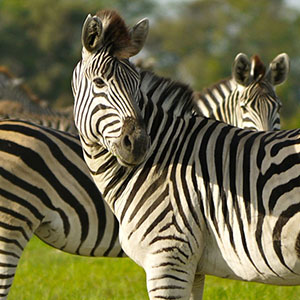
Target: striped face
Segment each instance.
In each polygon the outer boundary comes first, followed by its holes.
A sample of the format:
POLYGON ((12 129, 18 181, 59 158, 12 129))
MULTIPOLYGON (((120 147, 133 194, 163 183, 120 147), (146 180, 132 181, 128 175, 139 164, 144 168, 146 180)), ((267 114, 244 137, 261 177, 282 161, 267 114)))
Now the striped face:
POLYGON ((238 124, 239 127, 246 128, 253 130, 259 130, 263 131, 272 130, 280 130, 280 117, 279 112, 282 105, 280 100, 276 94, 274 88, 271 84, 264 80, 257 82, 251 84, 242 91, 239 98, 240 99, 241 117, 239 120, 240 124, 238 124))
MULTIPOLYGON (((101 20, 98 16, 92 17, 88 17, 83 27, 83 50, 82 61, 79 62, 73 73, 72 87, 75 100, 74 111, 75 123, 82 138, 90 145, 97 144, 102 146, 114 155, 118 159, 119 163, 125 166, 131 166, 142 162, 146 155, 150 142, 149 137, 146 132, 139 108, 138 108, 140 75, 132 64, 131 64, 126 56, 126 49, 121 49, 114 44, 111 35, 117 30, 113 30, 107 25, 113 22, 116 26, 120 26, 120 20, 114 21, 112 15, 104 15, 101 20), (91 47, 91 43, 95 43, 97 39, 102 40, 95 47, 91 47), (106 37, 105 32, 110 30, 108 42, 105 42, 106 37)), ((134 37, 132 33, 128 41, 134 37)), ((132 42, 130 44, 130 51, 132 51, 132 42)))
POLYGON ((281 84, 286 80, 289 70, 289 58, 287 54, 283 53, 276 56, 267 69, 265 66, 257 55, 253 56, 250 62, 245 54, 241 53, 236 57, 233 65, 232 76, 237 85, 236 89, 230 97, 237 99, 238 116, 236 125, 243 128, 266 131, 271 130, 280 130, 280 117, 279 112, 282 105, 280 100, 276 94, 275 90, 275 86, 281 84))

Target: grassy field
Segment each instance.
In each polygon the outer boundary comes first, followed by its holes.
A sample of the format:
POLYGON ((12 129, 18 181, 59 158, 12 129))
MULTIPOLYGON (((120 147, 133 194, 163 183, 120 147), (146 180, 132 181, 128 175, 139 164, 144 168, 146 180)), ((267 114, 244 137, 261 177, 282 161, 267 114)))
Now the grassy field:
MULTIPOLYGON (((41 242, 35 237, 27 247, 21 259, 16 275, 14 283, 9 295, 8 300, 52 300, 56 299, 63 300, 135 300, 148 299, 145 286, 145 278, 144 271, 134 263, 128 259, 92 258, 73 256, 53 249, 41 242)), ((204 294, 204 300, 258 300, 277 300, 288 299, 295 300, 300 299, 300 287, 280 287, 251 283, 247 283, 229 280, 225 280, 207 276, 204 294)))

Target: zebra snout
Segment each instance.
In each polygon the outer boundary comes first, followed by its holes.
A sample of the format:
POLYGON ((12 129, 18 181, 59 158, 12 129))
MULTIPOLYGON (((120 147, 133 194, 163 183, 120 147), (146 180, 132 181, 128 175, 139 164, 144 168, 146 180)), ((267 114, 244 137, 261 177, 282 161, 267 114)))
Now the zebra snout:
POLYGON ((129 151, 132 151, 134 145, 134 141, 132 137, 132 136, 126 134, 125 136, 124 134, 124 138, 123 136, 121 141, 122 143, 122 147, 123 147, 129 151))
POLYGON ((122 132, 119 140, 116 146, 116 155, 119 161, 122 165, 129 166, 135 165, 140 163, 144 160, 150 145, 150 138, 147 133, 144 127, 136 120, 131 118, 127 118, 124 122, 122 132))

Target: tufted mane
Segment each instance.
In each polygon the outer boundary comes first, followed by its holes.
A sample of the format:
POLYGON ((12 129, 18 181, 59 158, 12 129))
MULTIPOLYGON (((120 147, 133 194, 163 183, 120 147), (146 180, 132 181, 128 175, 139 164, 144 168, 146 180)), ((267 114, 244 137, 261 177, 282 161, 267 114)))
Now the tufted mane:
POLYGON ((96 15, 101 19, 103 26, 103 44, 106 45, 111 46, 112 53, 117 53, 122 51, 123 49, 131 46, 131 42, 130 33, 128 28, 125 23, 125 22, 117 12, 113 10, 102 10, 98 11, 96 15))
POLYGON ((264 64, 261 60, 259 56, 258 55, 254 55, 251 59, 253 66, 254 64, 254 69, 253 78, 256 80, 261 80, 264 76, 266 72, 266 68, 264 64))

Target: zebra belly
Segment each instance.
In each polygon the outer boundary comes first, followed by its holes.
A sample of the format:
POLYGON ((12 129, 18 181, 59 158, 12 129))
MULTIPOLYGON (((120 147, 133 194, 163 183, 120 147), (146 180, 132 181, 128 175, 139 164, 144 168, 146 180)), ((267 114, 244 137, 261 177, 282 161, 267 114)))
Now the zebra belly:
POLYGON ((115 227, 115 219, 111 213, 111 219, 109 213, 107 213, 107 217, 108 217, 106 226, 100 229, 103 231, 101 235, 94 229, 98 227, 98 219, 93 219, 91 215, 89 224, 80 224, 78 217, 74 214, 68 214, 68 223, 70 227, 66 229, 66 224, 58 213, 53 211, 48 211, 42 222, 35 232, 36 236, 49 245, 60 250, 71 254, 100 257, 107 256, 112 257, 125 256, 119 242, 118 235, 118 227, 115 227), (115 230, 117 234, 113 234, 115 230))
POLYGON ((290 219, 285 225, 280 234, 280 243, 274 239, 274 230, 270 230, 276 222, 274 217, 268 216, 262 228, 264 234, 261 240, 261 250, 260 250, 257 236, 254 231, 244 232, 245 236, 244 244, 240 234, 234 235, 235 247, 229 240, 228 232, 224 231, 220 234, 221 238, 216 238, 216 235, 207 235, 205 242, 205 248, 202 256, 199 262, 197 272, 203 274, 211 275, 223 278, 264 283, 276 285, 300 285, 300 262, 299 249, 297 252, 297 246, 300 242, 299 213, 295 217, 290 219))

